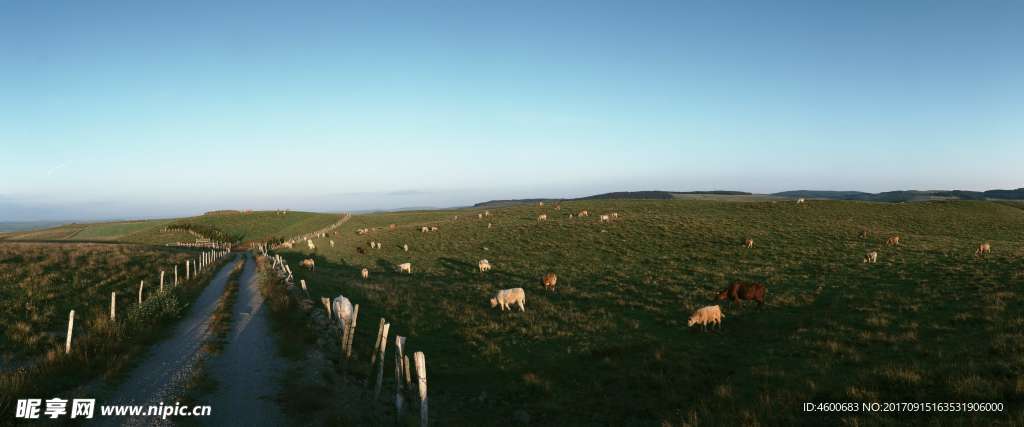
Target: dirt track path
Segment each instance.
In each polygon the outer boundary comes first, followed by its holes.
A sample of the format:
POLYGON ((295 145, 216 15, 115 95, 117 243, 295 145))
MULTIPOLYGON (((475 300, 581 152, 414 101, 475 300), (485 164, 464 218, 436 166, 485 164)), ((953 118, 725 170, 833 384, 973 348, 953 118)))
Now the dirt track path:
POLYGON ((217 388, 204 404, 212 405, 212 416, 201 421, 206 425, 284 425, 285 419, 274 398, 278 391, 277 376, 286 371, 287 362, 277 355, 275 339, 270 330, 268 311, 259 288, 259 278, 253 256, 246 253, 246 263, 239 282, 238 298, 233 308, 232 329, 228 337, 228 343, 220 355, 210 358, 206 364, 206 372, 217 381, 217 388))
MULTIPOLYGON (((176 397, 181 395, 185 384, 191 379, 195 365, 203 355, 202 346, 210 334, 208 323, 229 278, 234 262, 230 261, 222 266, 191 306, 186 316, 174 329, 170 338, 158 343, 151 348, 147 357, 140 365, 136 366, 123 382, 107 397, 100 402, 105 405, 157 405, 162 402, 173 405, 176 397)), ((102 425, 171 425, 170 421, 162 420, 158 417, 108 417, 98 419, 102 425)))

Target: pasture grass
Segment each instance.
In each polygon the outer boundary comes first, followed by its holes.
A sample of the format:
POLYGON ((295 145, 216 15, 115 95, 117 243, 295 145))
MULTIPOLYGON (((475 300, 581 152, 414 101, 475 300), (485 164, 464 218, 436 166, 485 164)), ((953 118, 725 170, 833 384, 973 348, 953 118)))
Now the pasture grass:
POLYGON ((1024 240, 1024 211, 1010 203, 951 201, 896 204, 830 201, 751 201, 687 200, 661 201, 620 200, 564 202, 559 212, 551 204, 492 208, 490 217, 476 218, 481 209, 356 215, 333 236, 336 248, 317 238, 315 252, 300 246, 283 253, 300 279, 306 279, 313 300, 343 294, 362 307, 353 351, 367 363, 379 317, 388 318, 393 333, 409 337, 407 352, 427 353, 432 418, 443 425, 505 425, 524 421, 548 425, 723 425, 900 424, 909 421, 972 425, 1024 421, 1024 240), (1006 403, 1002 414, 802 414, 802 402, 986 401, 1006 403), (721 302, 725 317, 722 332, 702 333, 685 325, 694 309, 714 303, 713 296, 732 281, 759 281, 768 286, 766 307, 721 302), (527 289, 526 312, 501 312, 486 303, 497 290, 514 287, 527 289), (540 278, 549 271, 559 275, 556 291, 544 292, 540 278), (984 241, 992 242, 993 254, 976 258, 973 251, 984 241), (316 272, 294 267, 306 256, 316 259, 316 272), (412 262, 413 275, 397 274, 396 264, 412 262), (863 254, 879 251, 878 264, 863 264, 863 254), (621 219, 599 223, 598 214, 619 212, 621 219), (488 258, 494 270, 479 274, 476 263, 488 258), (591 217, 568 219, 567 214, 589 208, 591 217), (885 246, 885 238, 899 234, 901 246, 885 246), (384 249, 369 249, 368 240, 382 241, 384 249), (756 240, 753 250, 741 247, 747 237, 756 240), (422 225, 440 227, 438 232, 420 233, 422 225), (371 271, 368 281, 358 275, 364 266, 371 271), (372 228, 370 235, 356 235, 356 228, 372 228), (549 221, 537 222, 539 213, 548 213, 549 221))
POLYGON ((0 324, 3 328, 0 349, 5 359, 0 382, 0 424, 13 415, 14 399, 27 397, 52 396, 83 385, 100 375, 108 381, 116 381, 148 346, 161 338, 203 288, 217 268, 209 268, 189 281, 185 281, 182 268, 178 287, 174 287, 170 266, 196 255, 186 251, 132 245, 53 243, 2 243, 0 249, 0 324), (72 308, 76 311, 72 350, 70 354, 64 353, 68 313, 72 308), (109 318, 110 291, 117 291, 117 320, 113 321, 109 318), (138 280, 146 280, 143 303, 137 303, 138 280), (162 265, 165 269, 165 292, 159 292, 159 270, 162 265))

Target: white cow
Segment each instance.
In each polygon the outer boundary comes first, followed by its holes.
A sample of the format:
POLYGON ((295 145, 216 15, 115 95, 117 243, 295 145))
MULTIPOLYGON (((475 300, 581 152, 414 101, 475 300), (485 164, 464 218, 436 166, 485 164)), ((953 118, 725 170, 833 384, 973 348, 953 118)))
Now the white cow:
POLYGON ((344 330, 345 326, 351 319, 353 311, 353 306, 349 299, 341 295, 340 295, 332 300, 332 314, 337 321, 340 329, 344 330))

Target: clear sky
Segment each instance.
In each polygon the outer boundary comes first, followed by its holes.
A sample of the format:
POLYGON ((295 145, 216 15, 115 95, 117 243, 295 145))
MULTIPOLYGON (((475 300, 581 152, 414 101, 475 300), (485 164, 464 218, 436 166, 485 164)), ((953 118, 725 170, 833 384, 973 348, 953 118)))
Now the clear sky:
POLYGON ((619 1, 279 1, 0 1, 0 220, 174 216, 221 208, 278 208, 333 210, 457 205, 498 198, 578 196, 609 191, 726 189, 765 192, 799 189, 853 190, 1017 188, 1024 185, 1024 1, 619 1))

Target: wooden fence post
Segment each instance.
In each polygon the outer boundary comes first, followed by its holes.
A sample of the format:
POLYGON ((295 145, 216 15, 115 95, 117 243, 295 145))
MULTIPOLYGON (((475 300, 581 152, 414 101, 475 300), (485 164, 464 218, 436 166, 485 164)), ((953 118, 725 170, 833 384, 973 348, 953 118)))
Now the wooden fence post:
POLYGON ((379 399, 382 388, 384 365, 385 364, 384 359, 386 347, 388 331, 390 327, 390 323, 386 323, 383 328, 381 337, 382 337, 380 344, 379 353, 380 362, 378 365, 377 379, 375 387, 375 399, 379 399))
POLYGON ((69 320, 66 341, 66 345, 65 354, 69 354, 71 350, 73 329, 75 313, 72 309, 69 314, 69 320))
POLYGON ((116 292, 112 292, 111 294, 110 315, 110 320, 115 322, 116 318, 116 292))
POLYGON ((162 269, 160 272, 160 289, 159 287, 161 294, 164 290, 164 279, 165 273, 162 269))
POLYGON ((411 380, 410 363, 408 355, 403 356, 404 377, 405 387, 407 390, 411 390, 412 388, 411 380))
POLYGON ((322 303, 325 307, 327 315, 329 321, 333 321, 332 316, 331 302, 329 298, 327 297, 321 297, 321 301, 322 303))
POLYGON ((343 348, 345 352, 346 359, 350 359, 351 357, 352 346, 354 335, 356 329, 357 321, 359 310, 359 304, 355 304, 351 320, 351 325, 349 328, 347 340, 344 344, 343 348))
POLYGON ((301 288, 302 290, 308 294, 308 291, 305 280, 303 279, 300 280, 301 288))
POLYGON ((426 427, 428 424, 428 409, 427 386, 427 377, 425 357, 424 352, 414 352, 414 358, 418 380, 420 403, 420 423, 421 427, 426 427))
POLYGON ((143 298, 143 294, 144 280, 139 282, 140 283, 138 295, 138 303, 142 305, 143 298))
POLYGON ((191 275, 190 274, 190 267, 189 260, 187 260, 185 261, 186 273, 186 280, 190 280, 191 275))
POLYGON ((178 268, 177 263, 174 267, 174 285, 175 287, 178 286, 178 268))
POLYGON ((378 331, 375 342, 372 352, 371 359, 371 364, 370 368, 372 369, 376 360, 378 348, 379 348, 381 339, 381 334, 384 328, 384 324, 386 323, 384 318, 380 318, 379 324, 378 331))
POLYGON ((396 416, 400 420, 403 411, 404 403, 404 397, 402 392, 403 386, 402 378, 403 374, 404 346, 406 338, 396 334, 395 339, 395 394, 396 416))

